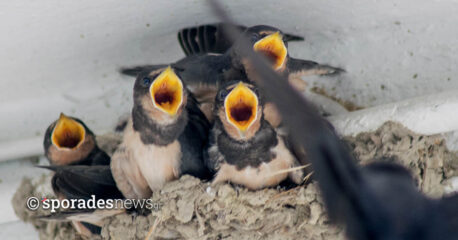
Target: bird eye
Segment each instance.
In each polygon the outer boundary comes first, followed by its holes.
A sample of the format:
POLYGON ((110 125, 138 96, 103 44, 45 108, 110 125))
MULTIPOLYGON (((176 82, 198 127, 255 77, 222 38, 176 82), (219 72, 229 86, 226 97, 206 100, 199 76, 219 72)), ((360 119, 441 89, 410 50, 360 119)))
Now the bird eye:
POLYGON ((220 91, 219 94, 219 96, 218 97, 222 100, 224 100, 228 94, 228 92, 223 90, 224 91, 220 91))
POLYGON ((259 38, 258 34, 252 34, 251 39, 253 42, 256 42, 259 38))
POLYGON ((151 81, 151 79, 147 77, 143 78, 143 84, 145 85, 149 85, 151 81))

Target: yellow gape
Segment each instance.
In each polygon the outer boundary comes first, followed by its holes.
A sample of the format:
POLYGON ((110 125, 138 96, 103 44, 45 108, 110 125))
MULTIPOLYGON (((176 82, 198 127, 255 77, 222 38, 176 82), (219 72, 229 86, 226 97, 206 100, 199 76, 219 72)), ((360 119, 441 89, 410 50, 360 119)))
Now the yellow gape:
POLYGON ((241 131, 246 131, 257 118, 258 98, 254 92, 244 84, 241 81, 227 96, 224 102, 225 109, 226 113, 226 117, 229 123, 230 123, 236 127, 241 131))
POLYGON ((175 115, 182 104, 183 98, 183 85, 181 81, 171 68, 170 66, 162 72, 154 81, 151 85, 150 90, 151 97, 153 102, 154 106, 160 110, 172 116, 175 115))
POLYGON ((57 146, 59 148, 65 148, 72 149, 76 148, 84 141, 85 135, 85 129, 82 124, 68 117, 61 113, 52 133, 51 140, 53 145, 57 146))
POLYGON ((253 47, 254 50, 261 53, 267 57, 272 63, 275 70, 281 69, 285 64, 287 53, 287 49, 283 41, 282 36, 278 31, 265 37, 255 43, 253 47))

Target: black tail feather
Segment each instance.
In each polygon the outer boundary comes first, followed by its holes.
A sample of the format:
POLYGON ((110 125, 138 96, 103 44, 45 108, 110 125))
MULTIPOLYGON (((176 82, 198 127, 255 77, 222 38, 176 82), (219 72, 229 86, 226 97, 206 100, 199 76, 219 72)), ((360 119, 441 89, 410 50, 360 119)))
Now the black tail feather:
MULTIPOLYGON (((224 35, 225 24, 219 24, 209 24, 191 27, 183 29, 178 32, 178 41, 186 56, 198 54, 211 53, 224 53, 230 48, 231 44, 224 35)), ((247 27, 240 26, 236 26, 243 30, 247 27)))
MULTIPOLYGON (((222 54, 226 52, 232 45, 231 37, 226 36, 226 28, 231 27, 235 27, 241 32, 247 29, 247 27, 240 25, 230 25, 226 23, 215 23, 213 24, 205 24, 203 25, 185 28, 179 31, 177 35, 179 43, 186 56, 198 54, 213 53, 217 53, 222 54)), ((291 41, 302 41, 305 39, 300 36, 286 33, 284 35, 284 39, 286 42, 291 41)))

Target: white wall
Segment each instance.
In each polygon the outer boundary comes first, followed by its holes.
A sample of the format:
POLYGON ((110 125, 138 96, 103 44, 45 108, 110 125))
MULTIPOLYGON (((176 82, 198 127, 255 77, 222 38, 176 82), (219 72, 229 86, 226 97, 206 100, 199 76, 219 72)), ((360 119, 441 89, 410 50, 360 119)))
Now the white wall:
MULTIPOLYGON (((115 70, 121 66, 145 63, 159 63, 175 61, 183 56, 177 43, 175 33, 181 27, 217 21, 203 0, 180 1, 176 0, 132 1, 110 0, 82 0, 76 1, 46 0, 36 1, 30 0, 12 1, 2 0, 0 5, 0 150, 3 154, 7 151, 17 154, 17 150, 11 149, 14 141, 19 141, 32 152, 40 151, 43 132, 48 124, 58 117, 61 111, 81 118, 98 133, 106 132, 114 126, 119 116, 130 111, 132 80, 120 76, 115 70)), ((338 78, 314 78, 318 84, 323 84, 330 93, 363 106, 373 106, 440 91, 458 89, 458 0, 329 0, 325 1, 307 0, 277 1, 257 0, 233 0, 225 2, 228 10, 239 22, 247 25, 270 24, 281 28, 288 32, 297 32, 306 36, 307 42, 290 44, 291 56, 311 59, 343 67, 349 72, 338 78)), ((9 221, 15 220, 14 214, 8 204, 22 176, 42 174, 30 164, 26 168, 22 162, 0 164, 3 173, 0 187, 6 196, 2 198, 4 217, 0 219, 2 230, 11 228, 9 221)), ((454 145, 458 145, 458 134, 454 134, 454 145)))
MULTIPOLYGON (((111 129, 117 121, 118 116, 130 110, 132 81, 119 75, 116 71, 119 66, 143 63, 160 63, 174 61, 183 56, 176 40, 175 31, 185 26, 217 21, 203 0, 185 1, 170 0, 142 1, 101 0, 97 1, 87 0, 73 1, 47 0, 0 1, 0 145, 6 141, 33 138, 36 146, 40 147, 41 137, 49 123, 55 119, 61 111, 81 118, 99 134, 111 129)), ((307 42, 290 44, 291 56, 316 60, 345 68, 349 72, 342 77, 317 79, 319 84, 324 84, 329 92, 363 106, 372 106, 421 95, 458 88, 458 0, 401 0, 339 0, 317 1, 308 0, 278 1, 257 0, 253 1, 232 0, 225 2, 228 10, 241 23, 251 25, 264 23, 277 26, 289 32, 297 32, 305 36, 307 42)))

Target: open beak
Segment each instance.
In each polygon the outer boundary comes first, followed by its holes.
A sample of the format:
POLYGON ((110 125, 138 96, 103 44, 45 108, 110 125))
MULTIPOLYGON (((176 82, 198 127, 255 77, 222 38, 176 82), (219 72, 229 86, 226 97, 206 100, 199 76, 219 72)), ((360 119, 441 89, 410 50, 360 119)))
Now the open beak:
POLYGON ((84 141, 85 135, 85 129, 82 124, 68 117, 61 113, 52 133, 51 138, 52 144, 60 148, 65 148, 72 149, 76 148, 84 141))
POLYGON ((183 86, 182 82, 179 78, 169 66, 168 68, 161 73, 154 81, 150 88, 150 92, 153 103, 155 107, 164 112, 172 116, 176 115, 181 106, 183 102, 183 86))
POLYGON ((280 33, 276 32, 265 37, 255 43, 253 47, 254 50, 261 53, 267 57, 272 63, 275 70, 281 69, 285 65, 286 61, 287 53, 287 49, 280 33))
POLYGON ((242 132, 248 129, 257 118, 258 98, 256 94, 249 88, 244 84, 241 81, 227 96, 224 103, 226 113, 226 117, 229 123, 233 125, 242 132))

